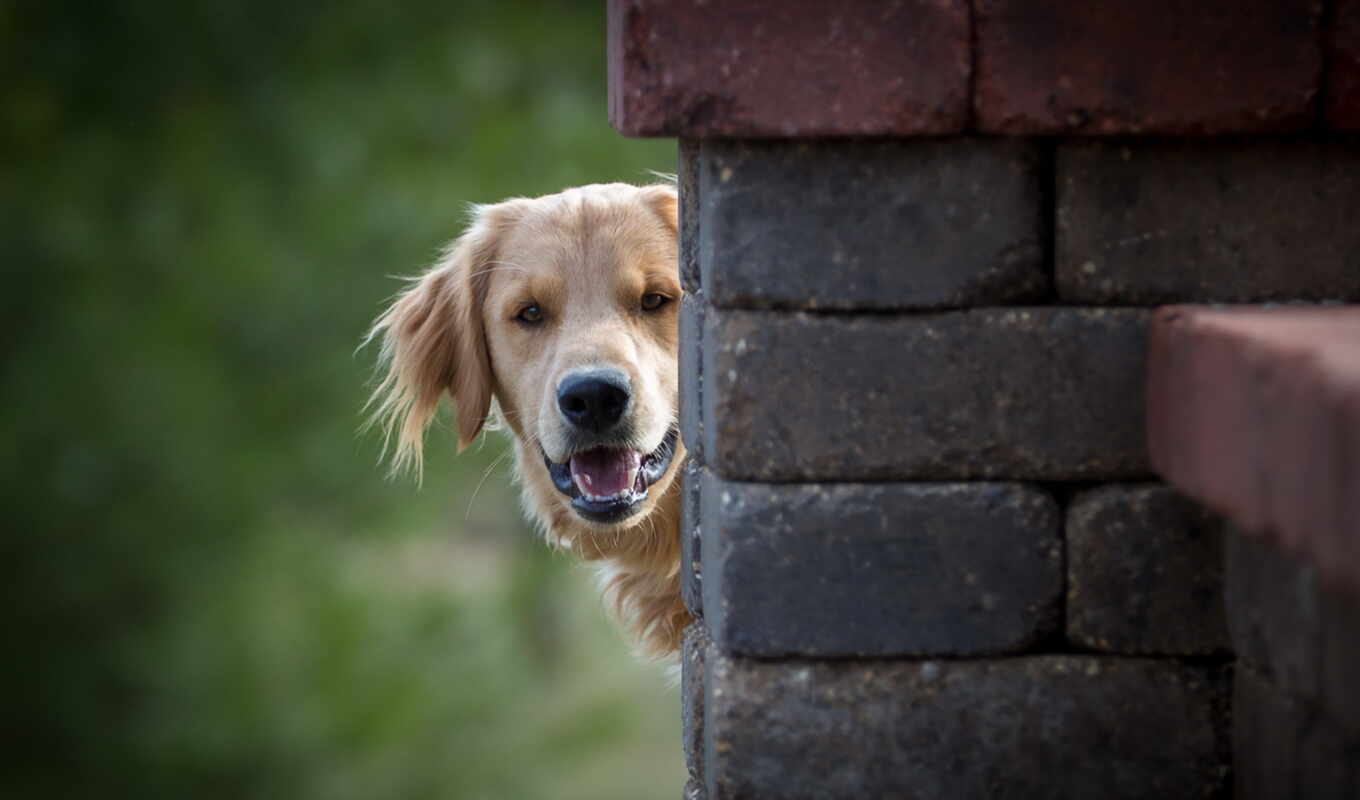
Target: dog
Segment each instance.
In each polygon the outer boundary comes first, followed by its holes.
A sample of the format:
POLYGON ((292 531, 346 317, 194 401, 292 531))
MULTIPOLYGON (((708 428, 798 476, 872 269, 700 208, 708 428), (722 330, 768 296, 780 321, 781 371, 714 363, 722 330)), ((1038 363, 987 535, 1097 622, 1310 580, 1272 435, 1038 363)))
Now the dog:
POLYGON ((526 512, 551 543, 597 566, 608 608, 635 640, 641 656, 673 658, 690 617, 679 594, 679 473, 686 454, 678 429, 678 202, 672 185, 588 185, 537 198, 517 198, 474 208, 472 225, 375 322, 368 340, 381 339, 379 369, 383 376, 371 402, 388 438, 396 437, 393 468, 420 471, 424 437, 444 394, 453 401, 460 452, 486 428, 504 426, 512 433, 515 470, 526 512))

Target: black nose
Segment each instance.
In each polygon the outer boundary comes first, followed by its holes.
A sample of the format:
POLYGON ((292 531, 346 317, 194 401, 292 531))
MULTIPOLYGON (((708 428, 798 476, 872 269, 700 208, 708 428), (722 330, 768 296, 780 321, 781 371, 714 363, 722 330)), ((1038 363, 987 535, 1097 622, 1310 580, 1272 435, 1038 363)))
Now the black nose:
POLYGON ((597 372, 569 376, 560 383, 557 396, 559 408, 568 421, 577 427, 594 432, 604 431, 616 424, 624 414, 630 399, 629 389, 623 376, 605 372, 597 372))

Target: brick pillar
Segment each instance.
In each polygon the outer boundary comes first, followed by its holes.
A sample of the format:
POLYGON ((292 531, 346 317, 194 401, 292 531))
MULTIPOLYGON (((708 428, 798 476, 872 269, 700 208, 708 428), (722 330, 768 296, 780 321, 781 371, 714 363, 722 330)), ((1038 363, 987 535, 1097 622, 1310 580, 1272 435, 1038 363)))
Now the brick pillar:
POLYGON ((1149 443, 1155 463, 1167 478, 1233 519, 1225 577, 1229 627, 1238 657, 1234 703, 1234 742, 1238 795, 1244 798, 1360 798, 1360 516, 1360 305, 1347 308, 1221 309, 1174 307, 1157 313, 1149 353, 1149 443))
POLYGON ((688 797, 1213 797, 1231 792, 1232 653, 1221 601, 1223 522, 1155 477, 1144 440, 1144 365, 1152 306, 1166 302, 1360 299, 1360 150, 1353 139, 1299 132, 1356 124, 1342 57, 1356 41, 1338 32, 1342 18, 1307 0, 1083 3, 940 0, 879 2, 613 0, 610 9, 611 122, 623 133, 681 138, 682 432, 689 449, 683 531, 685 601, 700 620, 687 634, 683 661, 688 797))

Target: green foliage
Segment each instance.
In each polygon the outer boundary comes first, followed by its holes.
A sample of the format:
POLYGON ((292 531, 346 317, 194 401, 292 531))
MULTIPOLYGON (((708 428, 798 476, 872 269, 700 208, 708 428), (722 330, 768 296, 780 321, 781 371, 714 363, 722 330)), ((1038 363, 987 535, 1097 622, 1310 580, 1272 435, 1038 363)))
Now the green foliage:
POLYGON ((617 636, 605 627, 584 573, 545 551, 519 519, 497 439, 455 460, 448 431, 434 432, 424 491, 383 477, 377 436, 357 436, 373 355, 353 350, 388 297, 462 227, 465 205, 600 180, 649 181, 647 169, 674 170, 673 143, 623 141, 605 124, 602 14, 598 2, 203 3, 44 1, 0 4, 0 225, 5 289, 0 292, 0 441, 4 442, 6 613, 6 773, 0 781, 3 796, 382 798, 675 796, 681 783, 673 695, 658 672, 633 666, 617 636))

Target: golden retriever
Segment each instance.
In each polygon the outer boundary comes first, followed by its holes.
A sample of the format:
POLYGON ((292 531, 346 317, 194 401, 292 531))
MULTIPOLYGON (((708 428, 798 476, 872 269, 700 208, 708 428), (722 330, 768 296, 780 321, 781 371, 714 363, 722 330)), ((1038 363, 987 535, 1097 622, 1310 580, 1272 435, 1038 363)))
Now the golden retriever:
POLYGON ((423 437, 445 393, 453 400, 460 451, 494 420, 509 428, 526 510, 551 542, 598 566, 609 606, 649 656, 672 656, 689 617, 679 596, 679 472, 686 453, 678 434, 678 209, 674 187, 600 183, 534 199, 518 198, 476 208, 474 224, 377 321, 369 338, 382 337, 380 364, 387 370, 373 398, 387 434, 397 436, 394 466, 420 469, 423 437))

